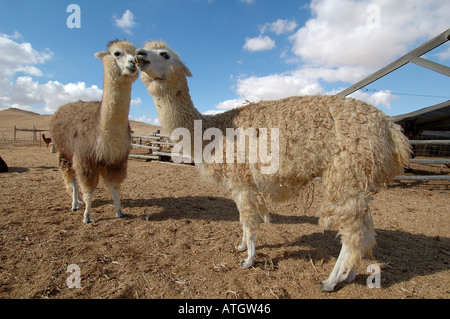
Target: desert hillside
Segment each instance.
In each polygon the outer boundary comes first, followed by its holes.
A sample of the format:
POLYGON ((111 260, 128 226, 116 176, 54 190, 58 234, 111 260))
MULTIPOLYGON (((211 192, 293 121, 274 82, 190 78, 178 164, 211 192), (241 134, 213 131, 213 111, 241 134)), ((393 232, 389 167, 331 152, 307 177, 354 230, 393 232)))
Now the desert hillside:
MULTIPOLYGON (((15 108, 10 108, 5 110, 0 110, 0 140, 4 140, 6 141, 14 139, 14 125, 18 129, 33 129, 34 126, 38 130, 49 130, 50 125, 51 115, 41 115, 36 113, 15 108)), ((145 123, 134 121, 130 121, 132 129, 137 135, 145 135, 154 132, 161 128, 158 126, 152 125, 145 123)), ((19 140, 32 140, 33 137, 32 132, 17 132, 15 137, 19 140)), ((47 137, 48 132, 43 132, 47 137)), ((37 136, 39 139, 39 132, 37 136)))

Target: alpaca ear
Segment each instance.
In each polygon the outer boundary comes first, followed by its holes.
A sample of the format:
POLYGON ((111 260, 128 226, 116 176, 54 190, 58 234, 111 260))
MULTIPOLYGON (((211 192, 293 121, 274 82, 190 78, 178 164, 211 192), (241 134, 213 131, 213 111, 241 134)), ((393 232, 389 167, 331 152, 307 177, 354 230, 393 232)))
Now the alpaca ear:
POLYGON ((191 72, 188 67, 183 64, 181 65, 183 65, 183 69, 185 73, 186 77, 193 77, 192 73, 191 72))
POLYGON ((101 59, 107 55, 109 55, 109 51, 105 50, 106 51, 101 51, 94 54, 95 57, 101 59))

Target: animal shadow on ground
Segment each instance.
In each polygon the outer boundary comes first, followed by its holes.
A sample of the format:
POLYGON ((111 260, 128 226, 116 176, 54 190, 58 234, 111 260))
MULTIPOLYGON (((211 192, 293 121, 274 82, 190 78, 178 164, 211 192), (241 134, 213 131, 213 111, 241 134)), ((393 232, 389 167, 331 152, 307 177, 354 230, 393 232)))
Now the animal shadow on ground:
POLYGON ((34 167, 30 167, 39 171, 49 170, 58 171, 59 169, 58 167, 54 166, 38 166, 34 167))
MULTIPOLYGON (((187 196, 183 197, 169 197, 148 199, 136 200, 122 199, 124 207, 136 208, 137 207, 149 207, 156 206, 161 208, 162 210, 156 213, 153 213, 148 216, 144 216, 146 220, 157 221, 171 219, 198 219, 216 221, 239 221, 239 213, 236 205, 234 201, 228 198, 208 196, 187 196)), ((271 224, 301 224, 306 223, 317 224, 319 218, 308 216, 287 216, 271 213, 271 224)))
POLYGON ((393 189, 397 188, 404 189, 412 189, 412 188, 420 190, 450 190, 450 187, 448 183, 436 184, 435 184, 431 186, 430 185, 427 181, 416 180, 418 181, 394 181, 392 184, 388 186, 388 189, 393 189))
POLYGON ((25 173, 29 171, 29 169, 25 167, 10 167, 9 166, 7 174, 8 173, 25 173))
MULTIPOLYGON (((415 277, 428 275, 448 270, 450 261, 450 238, 444 237, 431 237, 420 234, 412 234, 407 232, 395 230, 386 230, 376 229, 377 237, 377 244, 373 251, 374 263, 379 263, 381 270, 381 286, 385 288, 401 282, 406 282, 415 277)), ((280 260, 293 259, 311 260, 316 263, 325 262, 334 257, 338 256, 341 246, 336 231, 325 231, 322 233, 315 233, 308 235, 304 235, 290 242, 271 245, 266 245, 265 247, 278 249, 284 246, 289 246, 298 247, 299 250, 272 258, 272 262, 276 265, 280 260)), ((364 274, 365 269, 360 268, 355 280, 356 284, 366 285, 369 274, 364 274)), ((341 288, 341 285, 335 289, 341 288)))
MULTIPOLYGON (((420 234, 413 234, 398 230, 387 230, 377 229, 377 244, 374 249, 373 254, 376 263, 380 263, 381 271, 381 287, 389 287, 397 283, 408 281, 417 276, 422 276, 448 270, 450 261, 450 238, 444 237, 431 237, 420 234)), ((152 221, 159 221, 171 219, 194 219, 216 221, 239 221, 239 215, 236 205, 233 200, 225 198, 208 196, 188 196, 184 197, 170 197, 146 199, 123 199, 122 203, 125 208, 146 207, 152 207, 156 206, 160 208, 159 212, 138 216, 130 214, 129 218, 139 218, 152 221)), ((260 248, 268 248, 273 250, 276 256, 271 258, 271 261, 276 268, 280 261, 291 259, 304 260, 315 263, 326 262, 333 258, 337 258, 341 247, 336 231, 327 231, 303 235, 292 240, 287 238, 278 243, 257 245, 257 255, 260 248), (287 253, 281 247, 298 247, 298 250, 287 253)), ((297 216, 285 216, 271 213, 271 224, 281 225, 286 224, 318 224, 318 217, 301 215, 297 216)), ((369 274, 364 274, 365 269, 358 269, 359 274, 356 276, 355 283, 365 285, 369 274)), ((108 200, 96 200, 92 203, 96 206, 111 204, 108 200)))

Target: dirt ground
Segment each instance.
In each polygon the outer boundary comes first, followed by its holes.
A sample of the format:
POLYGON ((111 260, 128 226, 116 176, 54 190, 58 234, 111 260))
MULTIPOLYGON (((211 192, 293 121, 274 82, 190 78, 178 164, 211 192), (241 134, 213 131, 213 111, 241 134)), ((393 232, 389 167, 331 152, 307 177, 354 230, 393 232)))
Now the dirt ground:
MULTIPOLYGON (((450 183, 446 181, 404 181, 391 183, 388 188, 373 197, 371 210, 377 233, 377 242, 373 259, 364 259, 354 283, 338 286, 334 293, 323 293, 318 284, 330 274, 341 246, 335 232, 324 230, 319 226, 316 214, 321 203, 322 191, 320 182, 314 182, 297 197, 285 203, 270 204, 272 223, 261 225, 256 234, 256 265, 250 269, 241 269, 239 265, 245 254, 234 249, 241 239, 238 211, 229 193, 201 180, 195 167, 134 159, 129 161, 128 177, 122 187, 122 203, 128 219, 116 219, 110 194, 101 182, 94 195, 93 216, 95 223, 87 225, 82 224, 82 211, 72 212, 70 195, 66 192, 57 164, 57 159, 43 143, 26 141, 14 142, 8 139, 10 133, 3 133, 5 138, 0 137, 0 155, 10 167, 10 172, 0 174, 0 298, 196 298, 215 299, 254 298, 282 299, 287 298, 450 298, 450 280, 450 183), (366 284, 368 276, 367 266, 378 263, 381 268, 381 288, 368 288, 366 284), (72 263, 79 267, 81 288, 69 288, 66 281, 72 273, 66 271, 72 263)), ((438 172, 440 167, 415 165, 416 172, 438 172)), ((0 127, 13 127, 11 118, 0 114, 0 127)), ((450 174, 446 167, 441 174, 450 174)))

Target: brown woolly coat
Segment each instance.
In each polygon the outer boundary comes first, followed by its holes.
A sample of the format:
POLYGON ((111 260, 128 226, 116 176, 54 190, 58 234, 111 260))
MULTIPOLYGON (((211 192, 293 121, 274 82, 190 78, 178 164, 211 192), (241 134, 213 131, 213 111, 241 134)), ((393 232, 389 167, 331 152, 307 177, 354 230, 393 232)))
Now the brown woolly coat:
POLYGON ((99 122, 101 109, 101 102, 90 102, 78 101, 61 106, 54 115, 51 125, 51 129, 53 141, 56 148, 62 157, 72 163, 82 159, 84 170, 88 171, 108 167, 121 175, 126 174, 127 160, 131 147, 131 130, 129 124, 122 134, 129 137, 127 139, 119 138, 114 142, 114 149, 119 150, 119 153, 114 152, 114 157, 99 157, 97 151, 101 129, 99 122))

